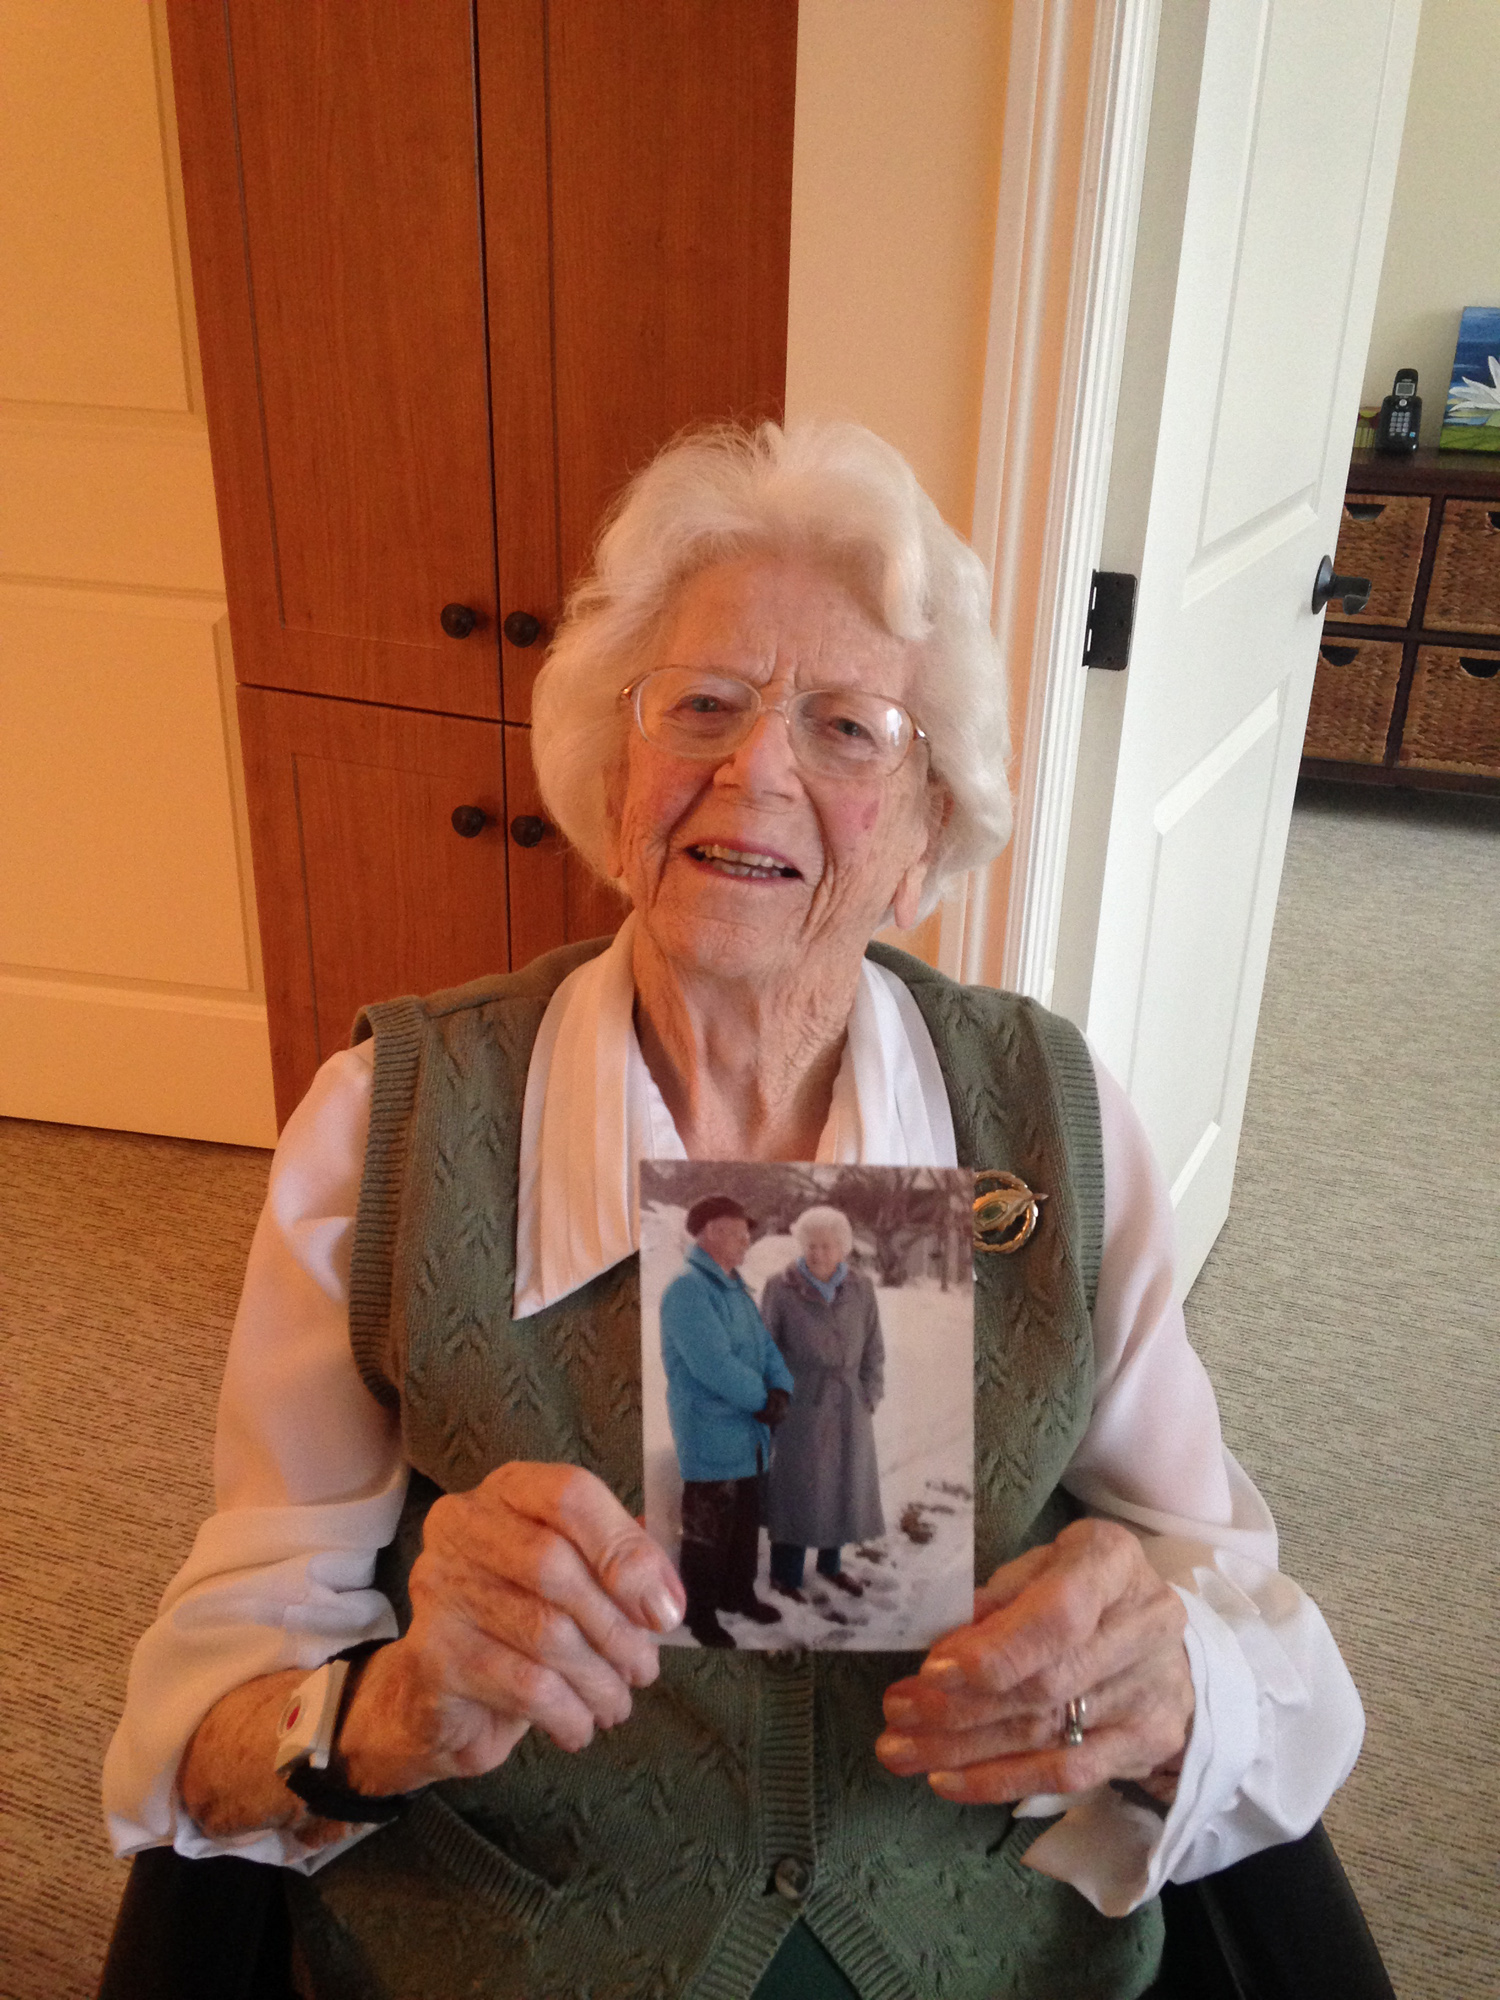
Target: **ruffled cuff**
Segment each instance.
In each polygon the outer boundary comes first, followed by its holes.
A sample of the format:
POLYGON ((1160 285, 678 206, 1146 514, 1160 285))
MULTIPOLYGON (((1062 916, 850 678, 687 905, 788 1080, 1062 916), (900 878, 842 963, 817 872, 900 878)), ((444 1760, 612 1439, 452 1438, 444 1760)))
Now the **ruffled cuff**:
POLYGON ((1064 1815, 1026 1851, 1025 1864, 1078 1889, 1103 1915, 1125 1916, 1181 1872, 1192 1876, 1210 1871, 1218 1862, 1188 1866, 1213 1839, 1212 1822, 1230 1807, 1257 1753, 1259 1688, 1236 1632, 1203 1595, 1174 1585, 1187 1611, 1185 1642, 1196 1706, 1175 1798, 1165 1818, 1103 1785, 1080 1795, 1044 1795, 1023 1800, 1017 1810, 1023 1816, 1064 1815))

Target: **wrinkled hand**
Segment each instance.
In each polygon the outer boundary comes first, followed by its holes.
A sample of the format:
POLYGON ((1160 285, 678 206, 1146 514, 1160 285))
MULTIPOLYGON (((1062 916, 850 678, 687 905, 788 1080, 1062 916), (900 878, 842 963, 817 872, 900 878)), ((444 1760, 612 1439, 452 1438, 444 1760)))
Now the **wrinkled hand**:
POLYGON ((1136 1537, 1118 1524, 1088 1518, 1072 1524, 1052 1542, 1002 1567, 975 1595, 975 1621, 937 1641, 918 1674, 891 1685, 884 1700, 888 1728, 875 1745, 880 1760, 896 1774, 924 1774, 940 1796, 964 1803, 999 1803, 1041 1793, 1077 1793, 1111 1780, 1136 1780, 1165 1803, 1171 1797, 1192 1720, 1194 1699, 1183 1635, 1186 1617, 1180 1598, 1154 1574, 1136 1537), (1073 1749, 1063 1743, 1067 1702, 1086 1696, 1085 1741, 1073 1749))
POLYGON ((763 1409, 756 1413, 757 1420, 768 1427, 774 1429, 784 1420, 790 1409, 791 1398, 788 1392, 778 1387, 767 1390, 767 1400, 763 1409))
POLYGON ((413 1621, 406 1635, 371 1658, 352 1698, 338 1743, 349 1782, 366 1794, 409 1791, 442 1778, 478 1775, 500 1764, 534 1723, 563 1749, 578 1750, 631 1713, 631 1691, 655 1681, 659 1664, 654 1637, 679 1625, 686 1604, 681 1584, 666 1555, 592 1473, 568 1465, 516 1463, 500 1467, 469 1493, 440 1497, 427 1515, 422 1552, 410 1573, 413 1621))

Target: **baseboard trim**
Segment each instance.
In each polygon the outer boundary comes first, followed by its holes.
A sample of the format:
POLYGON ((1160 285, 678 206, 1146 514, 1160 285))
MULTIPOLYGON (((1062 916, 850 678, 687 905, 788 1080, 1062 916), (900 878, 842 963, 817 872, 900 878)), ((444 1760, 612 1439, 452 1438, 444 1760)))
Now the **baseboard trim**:
POLYGON ((0 973, 0 1115, 261 1147, 275 1146, 276 1130, 266 1009, 261 1000, 204 997, 0 973))

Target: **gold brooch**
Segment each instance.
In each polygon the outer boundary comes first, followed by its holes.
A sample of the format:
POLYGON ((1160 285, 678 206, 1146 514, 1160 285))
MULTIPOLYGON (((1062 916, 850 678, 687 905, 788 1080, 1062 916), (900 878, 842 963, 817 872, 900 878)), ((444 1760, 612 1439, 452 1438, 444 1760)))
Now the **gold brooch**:
POLYGON ((994 1184, 977 1193, 973 1202, 973 1237, 975 1250, 988 1253, 1014 1254, 1032 1237, 1039 1219, 1039 1204, 1048 1197, 1033 1192, 1018 1176, 1002 1170, 979 1170, 974 1175, 976 1192, 984 1182, 994 1184))

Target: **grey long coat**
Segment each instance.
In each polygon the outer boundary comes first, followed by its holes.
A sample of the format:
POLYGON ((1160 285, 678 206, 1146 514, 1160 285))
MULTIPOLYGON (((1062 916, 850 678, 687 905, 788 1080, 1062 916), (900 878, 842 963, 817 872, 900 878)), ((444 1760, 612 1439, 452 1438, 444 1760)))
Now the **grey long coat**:
POLYGON ((884 1349, 874 1289, 867 1276, 850 1269, 830 1306, 793 1264, 766 1282, 760 1313, 795 1379, 790 1412, 775 1433, 769 1479, 768 1524, 771 1540, 822 1549, 884 1534, 872 1416, 883 1394, 884 1349))

